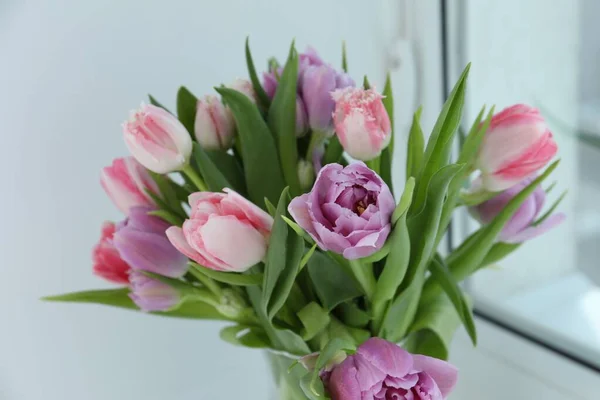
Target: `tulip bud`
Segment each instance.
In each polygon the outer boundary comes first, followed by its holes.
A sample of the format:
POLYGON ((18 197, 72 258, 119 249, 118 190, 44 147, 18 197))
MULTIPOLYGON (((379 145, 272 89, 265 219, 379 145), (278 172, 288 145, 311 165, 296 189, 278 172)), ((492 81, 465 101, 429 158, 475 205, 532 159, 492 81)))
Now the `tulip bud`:
POLYGON ((187 270, 187 258, 171 245, 165 232, 171 225, 158 217, 147 214, 152 210, 144 207, 135 207, 130 210, 128 218, 117 226, 113 241, 122 259, 128 263, 133 270, 143 270, 174 278, 178 278, 184 275, 187 270))
POLYGON ((253 85, 250 81, 243 79, 238 78, 226 87, 238 91, 244 94, 254 103, 256 103, 256 96, 253 85))
POLYGON ((308 129, 306 112, 304 103, 299 95, 296 98, 296 136, 301 137, 306 134, 308 129))
POLYGON ((557 146, 553 139, 553 136, 538 110, 523 104, 519 104, 508 108, 493 116, 481 146, 476 165, 481 170, 482 184, 483 188, 492 192, 508 189, 545 166, 554 156, 557 151, 557 146))
POLYGON ((180 296, 178 291, 174 288, 165 283, 149 277, 140 272, 134 271, 130 274, 130 287, 131 291, 129 296, 140 309, 147 312, 158 311, 167 311, 177 306, 180 301, 180 296))
MULTIPOLYGON (((522 204, 519 209, 504 226, 498 238, 499 241, 507 243, 520 243, 538 236, 546 232, 561 223, 565 219, 565 215, 561 213, 553 214, 540 223, 535 226, 535 222, 542 210, 545 202, 546 194, 542 187, 538 186, 535 190, 522 204)), ((531 177, 524 180, 501 193, 491 199, 469 209, 471 215, 483 224, 488 224, 505 208, 507 204, 527 186, 535 179, 531 177)), ((481 179, 477 179, 473 184, 475 188, 481 185, 481 179)))
POLYGON ((109 197, 121 212, 128 214, 130 208, 137 206, 155 206, 154 201, 146 191, 156 194, 159 192, 158 187, 146 169, 132 157, 119 158, 114 159, 112 165, 102 169, 100 183, 103 188, 109 197))
POLYGON ((315 170, 313 166, 313 163, 303 159, 298 161, 298 175, 300 183, 301 188, 305 191, 310 190, 314 182, 315 178, 315 170))
POLYGON ((162 174, 180 170, 188 164, 192 150, 192 141, 189 133, 177 118, 162 108, 143 104, 139 110, 132 112, 130 120, 123 124, 124 139, 129 150, 135 159, 149 170, 162 174))
POLYGON ((391 123, 382 101, 383 96, 372 89, 365 90, 361 88, 348 88, 337 90, 331 95, 335 101, 335 111, 333 116, 336 133, 345 151, 352 157, 359 160, 367 161, 378 157, 383 149, 391 142, 391 123))
POLYGON ((205 150, 227 150, 232 146, 235 132, 235 123, 230 111, 226 108, 216 96, 208 95, 197 102, 197 110, 194 127, 195 135, 197 141, 205 150))
POLYGON ((282 71, 281 67, 276 70, 278 75, 276 77, 276 72, 263 72, 263 87, 268 97, 272 99, 276 92, 278 85, 278 81, 277 77, 281 75, 282 71))
POLYGON ((115 224, 111 222, 105 222, 102 227, 101 238, 94 248, 92 253, 93 265, 93 270, 94 274, 114 283, 121 284, 129 284, 129 277, 130 267, 120 256, 118 251, 113 243, 113 237, 116 230, 115 224))
POLYGON ((320 66, 310 66, 305 69, 303 76, 301 90, 307 113, 310 128, 316 131, 323 132, 331 132, 333 127, 332 122, 332 112, 334 111, 335 103, 330 94, 336 89, 336 78, 337 74, 335 70, 329 66, 325 65, 320 66))

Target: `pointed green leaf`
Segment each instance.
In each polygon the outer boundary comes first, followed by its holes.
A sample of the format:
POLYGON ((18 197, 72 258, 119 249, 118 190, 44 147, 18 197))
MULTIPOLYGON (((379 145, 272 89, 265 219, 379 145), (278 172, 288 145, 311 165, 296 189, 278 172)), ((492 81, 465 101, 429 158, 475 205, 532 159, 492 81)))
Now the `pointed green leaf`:
POLYGON ((496 263, 510 254, 520 247, 522 243, 513 244, 498 242, 493 245, 482 261, 477 269, 483 268, 489 265, 496 263))
POLYGON ((298 152, 296 142, 296 109, 298 66, 298 56, 292 43, 286 64, 278 84, 277 89, 269 109, 268 118, 268 123, 271 130, 275 137, 279 152, 279 156, 285 180, 290 189, 290 193, 294 197, 301 194, 300 184, 298 174, 298 152))
POLYGON ((363 88, 366 90, 370 89, 371 87, 370 83, 367 76, 365 74, 363 81, 363 88))
POLYGON ((213 192, 220 192, 225 188, 229 188, 234 189, 232 185, 223 174, 221 170, 213 162, 205 150, 201 147, 199 143, 195 142, 193 144, 193 159, 209 190, 213 192))
POLYGON ((406 167, 406 173, 407 179, 410 177, 419 177, 423 165, 424 149, 424 135, 420 125, 420 119, 422 111, 422 107, 419 107, 417 111, 415 112, 409 134, 406 167))
POLYGON ((219 334, 220 338, 225 341, 234 345, 252 348, 265 348, 269 347, 268 338, 264 332, 257 328, 241 325, 232 325, 234 326, 229 326, 222 329, 219 334))
POLYGON ((301 334, 304 340, 309 341, 326 328, 330 322, 329 312, 320 307, 316 302, 310 302, 296 314, 304 327, 301 334))
POLYGON ((344 151, 342 146, 337 135, 333 135, 330 139, 326 148, 324 158, 324 165, 334 163, 340 163, 342 158, 343 152, 344 151))
POLYGON ((148 171, 151 177, 156 184, 158 188, 161 195, 161 199, 163 199, 165 204, 169 207, 167 210, 181 217, 185 217, 186 215, 184 210, 181 204, 182 202, 178 197, 178 193, 174 190, 174 186, 178 186, 167 177, 168 176, 157 174, 151 171, 148 171))
POLYGON ((438 282, 452 303, 468 333, 474 346, 477 344, 477 335, 472 313, 460 288, 450 273, 446 265, 444 265, 441 257, 435 257, 430 265, 430 271, 432 275, 432 278, 438 282))
POLYGON ((272 203, 276 202, 285 186, 274 138, 256 106, 243 94, 227 88, 216 88, 233 113, 236 122, 244 166, 244 170, 249 197, 252 202, 259 205, 263 203, 265 197, 269 199, 272 203))
POLYGON ((182 226, 184 219, 174 214, 169 211, 162 209, 160 210, 156 210, 148 212, 148 215, 156 216, 162 219, 168 223, 175 226, 182 226))
POLYGON ((148 94, 150 104, 155 105, 153 106, 159 107, 172 114, 174 114, 169 110, 152 96, 153 95, 148 94))
POLYGON ((565 190, 546 212, 535 221, 533 225, 536 226, 540 224, 548 218, 549 216, 553 214, 556 209, 567 195, 568 191, 565 190))
POLYGON ((230 154, 224 151, 208 151, 204 150, 214 165, 221 173, 226 180, 231 184, 231 188, 240 194, 246 197, 247 191, 245 184, 244 173, 243 169, 235 155, 230 154))
POLYGON ((267 212, 273 217, 275 216, 276 212, 276 208, 265 196, 264 200, 267 212))
POLYGON ((362 294, 361 290, 357 286, 354 280, 341 265, 320 251, 316 251, 308 262, 308 271, 314 286, 315 291, 321 302, 326 309, 331 310, 339 304, 345 301, 358 297, 362 294))
POLYGON ((348 71, 347 54, 346 47, 346 43, 344 40, 342 43, 342 70, 347 73, 348 71))
POLYGON ((372 318, 370 314, 366 311, 362 309, 357 305, 355 301, 346 301, 338 306, 336 309, 336 315, 339 315, 344 323, 350 327, 357 328, 363 328, 368 325, 372 318))
POLYGON ((246 38, 245 49, 246 61, 250 79, 252 83, 255 92, 257 96, 257 99, 262 109, 267 110, 270 105, 270 100, 263 87, 259 79, 255 68, 250 49, 249 44, 249 37, 246 38))
POLYGON ((195 95, 191 93, 188 89, 183 86, 181 86, 177 94, 177 115, 182 124, 184 125, 192 137, 194 139, 194 128, 197 109, 197 99, 195 95))
POLYGON ((194 262, 189 262, 190 268, 216 281, 236 286, 244 286, 261 285, 263 278, 263 273, 253 274, 243 274, 239 273, 218 271, 206 268, 194 262))
POLYGON ((306 264, 307 264, 311 257, 314 253, 317 247, 317 245, 316 243, 305 253, 300 262, 300 269, 303 269, 306 264))
POLYGON ((404 338, 410 327, 414 319, 419 304, 419 300, 424 279, 424 275, 416 275, 407 288, 402 290, 398 296, 391 302, 385 313, 381 327, 377 336, 393 342, 397 342, 404 338))
POLYGON ((392 131, 389 145, 383 150, 380 159, 380 174, 382 178, 388 185, 393 194, 392 168, 393 166, 394 140, 395 133, 394 126, 394 104, 390 73, 388 72, 382 94, 384 97, 382 100, 384 107, 389 117, 392 131))

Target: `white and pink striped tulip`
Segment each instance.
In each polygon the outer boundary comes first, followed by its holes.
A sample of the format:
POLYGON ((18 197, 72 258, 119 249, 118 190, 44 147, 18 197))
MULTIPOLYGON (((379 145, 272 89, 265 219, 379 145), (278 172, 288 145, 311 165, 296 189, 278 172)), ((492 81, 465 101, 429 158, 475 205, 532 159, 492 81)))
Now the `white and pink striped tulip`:
POLYGON ((211 150, 227 150, 232 147, 235 131, 235 123, 230 111, 221 103, 218 97, 212 95, 208 95, 197 102, 197 110, 194 127, 195 135, 197 141, 204 149, 211 150))
POLYGON ((129 150, 133 157, 149 170, 162 174, 180 170, 188 164, 192 150, 192 141, 189 133, 177 118, 162 108, 152 105, 142 104, 139 110, 133 111, 129 121, 123 124, 124 139, 129 150))
POLYGON ((336 103, 333 118, 336 133, 345 151, 353 158, 364 161, 371 160, 379 156, 382 150, 391 142, 391 123, 382 101, 383 96, 372 89, 365 90, 361 88, 347 87, 333 92, 332 96, 336 103))
POLYGON ((102 169, 100 181, 101 185, 109 197, 120 211, 127 215, 132 207, 141 206, 147 206, 151 207, 155 205, 154 201, 146 191, 156 194, 159 192, 157 185, 151 177, 148 171, 138 162, 131 155, 130 157, 118 158, 114 159, 112 165, 102 169))
POLYGON ((246 271, 265 257, 273 220, 271 216, 237 193, 229 189, 224 189, 225 193, 199 192, 190 195, 189 202, 191 209, 190 218, 185 221, 182 227, 173 226, 166 230, 167 236, 173 245, 182 253, 206 268, 220 271, 235 272, 246 271))
POLYGON ((254 103, 256 103, 256 94, 253 86, 250 81, 245 79, 237 78, 231 83, 226 87, 238 91, 244 94, 254 103))
POLYGON ((518 104, 507 108, 493 116, 488 130, 483 140, 479 153, 476 166, 481 172, 482 184, 483 188, 489 191, 500 191, 510 188, 542 168, 553 158, 557 151, 557 147, 552 134, 543 118, 537 109, 523 104, 518 104))

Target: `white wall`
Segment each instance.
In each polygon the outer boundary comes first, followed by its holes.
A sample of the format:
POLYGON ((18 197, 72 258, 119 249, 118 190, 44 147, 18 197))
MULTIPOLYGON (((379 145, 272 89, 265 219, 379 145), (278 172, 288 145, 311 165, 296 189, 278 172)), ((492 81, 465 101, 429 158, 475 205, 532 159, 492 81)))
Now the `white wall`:
POLYGON ((99 169, 125 153, 119 125, 149 92, 169 106, 173 106, 175 92, 182 83, 199 95, 210 91, 212 87, 246 75, 243 49, 245 36, 249 34, 257 66, 262 69, 271 54, 283 59, 294 36, 300 50, 309 43, 316 44, 323 56, 335 64, 340 64, 342 39, 347 39, 350 70, 358 82, 367 71, 372 81, 380 84, 383 77, 380 14, 360 0, 344 1, 231 1, 22 1, 0 2, 0 116, 2 189, 0 194, 2 276, 0 280, 0 400, 188 399, 263 398, 269 378, 261 354, 223 344, 217 339, 219 324, 161 319, 113 309, 84 305, 44 304, 37 299, 44 295, 106 286, 91 274, 90 249, 98 238, 101 221, 121 218, 98 185, 99 169))

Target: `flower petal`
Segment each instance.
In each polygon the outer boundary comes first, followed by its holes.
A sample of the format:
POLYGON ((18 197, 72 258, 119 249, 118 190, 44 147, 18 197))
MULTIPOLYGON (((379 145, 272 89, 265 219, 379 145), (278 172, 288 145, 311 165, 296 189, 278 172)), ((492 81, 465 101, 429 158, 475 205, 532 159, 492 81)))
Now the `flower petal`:
POLYGON ((358 348, 357 352, 374 366, 380 370, 385 371, 387 375, 394 377, 402 378, 410 372, 413 367, 413 360, 412 355, 395 344, 377 337, 369 339, 358 348))
POLYGON ((520 243, 534 238, 552 229, 561 223, 566 219, 566 215, 562 213, 558 213, 553 215, 549 217, 544 221, 540 224, 536 226, 531 226, 512 236, 506 239, 501 241, 508 243, 520 243))
POLYGON ((181 228, 176 226, 171 226, 166 232, 167 237, 171 243, 176 249, 189 258, 206 267, 207 262, 205 258, 203 257, 195 250, 189 245, 185 237, 181 228))
POLYGON ((446 398, 455 386, 458 378, 458 369, 451 364, 445 361, 422 355, 413 355, 413 367, 415 370, 424 372, 434 380, 438 387, 443 397, 446 398))
POLYGON ((337 400, 363 400, 361 394, 362 391, 357 378, 357 367, 355 366, 354 357, 350 356, 332 371, 329 381, 329 385, 328 389, 331 395, 331 398, 337 400))

